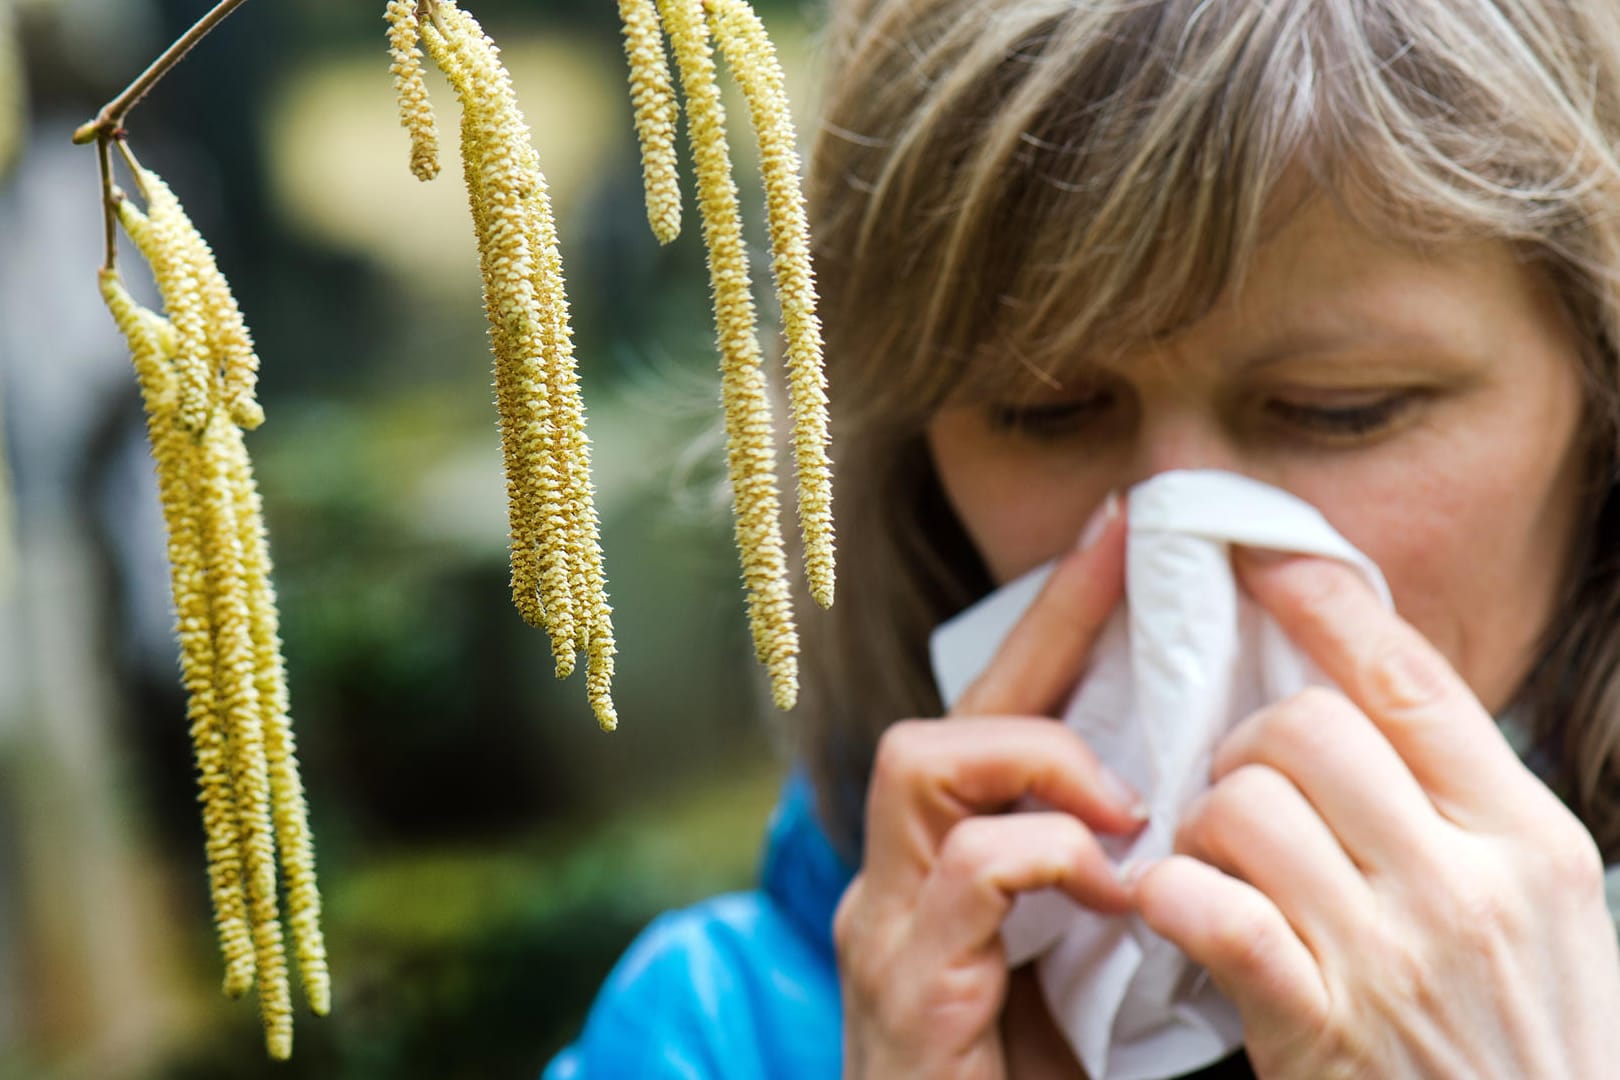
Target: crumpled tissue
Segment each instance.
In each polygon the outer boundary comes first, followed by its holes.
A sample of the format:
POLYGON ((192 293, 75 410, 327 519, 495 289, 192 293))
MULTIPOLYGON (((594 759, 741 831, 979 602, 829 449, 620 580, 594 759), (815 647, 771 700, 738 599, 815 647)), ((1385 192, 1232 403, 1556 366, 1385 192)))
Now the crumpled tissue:
MULTIPOLYGON (((1208 788, 1212 753, 1223 735, 1254 710, 1313 685, 1332 685, 1264 610, 1238 588, 1229 559, 1232 544, 1340 559, 1360 572, 1388 607, 1388 589, 1378 569, 1332 529, 1315 508, 1285 492, 1234 473, 1205 470, 1162 473, 1129 491, 1125 603, 1104 627, 1080 684, 1061 717, 1100 758, 1144 796, 1150 820, 1134 838, 1100 838, 1115 863, 1170 854, 1177 824, 1193 799, 1208 788)), ((1002 929, 1010 967, 1036 960, 1037 976, 1051 1013, 1092 1080, 1160 1080, 1195 1070, 1233 1052, 1243 1042, 1239 1016, 1199 967, 1135 916, 1104 916, 1084 909, 1055 889, 1020 896, 1002 929)), ((978 676, 1048 578, 1050 564, 1019 578, 936 629, 930 642, 935 678, 948 705, 978 676)))

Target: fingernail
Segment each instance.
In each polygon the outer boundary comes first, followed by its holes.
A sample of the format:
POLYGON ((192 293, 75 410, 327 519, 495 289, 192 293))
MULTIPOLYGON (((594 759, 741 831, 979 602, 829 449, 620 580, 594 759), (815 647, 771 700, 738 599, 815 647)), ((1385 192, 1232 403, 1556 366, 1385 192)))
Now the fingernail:
POLYGON ((1130 858, 1116 868, 1116 876, 1120 883, 1128 889, 1132 889, 1140 880, 1159 860, 1149 858, 1130 858))
POLYGON ((1100 539, 1114 519, 1120 515, 1120 499, 1117 492, 1110 492, 1099 507, 1094 511, 1081 532, 1076 547, 1083 551, 1091 548, 1100 539))
POLYGON ((1111 802, 1126 808, 1131 817, 1139 822, 1145 822, 1148 817, 1148 810, 1140 795, 1120 776, 1104 765, 1099 765, 1099 780, 1105 794, 1111 802))
POLYGON ((1262 567, 1274 565, 1293 557, 1292 553, 1269 549, 1243 546, 1237 549, 1238 558, 1253 566, 1262 567))

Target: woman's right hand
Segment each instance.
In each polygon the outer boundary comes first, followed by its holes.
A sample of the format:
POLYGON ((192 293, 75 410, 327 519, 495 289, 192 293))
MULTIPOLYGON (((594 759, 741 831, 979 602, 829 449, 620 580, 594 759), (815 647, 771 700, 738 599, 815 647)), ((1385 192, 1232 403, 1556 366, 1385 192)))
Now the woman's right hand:
POLYGON ((1010 979, 999 929, 1017 893, 1059 887, 1081 904, 1106 914, 1129 911, 1129 900, 1093 833, 1133 833, 1143 821, 1137 797, 1097 761, 1077 735, 1049 718, 1074 688, 1099 631, 1123 594, 1125 525, 1116 508, 1089 545, 1066 555, 981 677, 965 692, 947 722, 907 720, 890 727, 878 746, 867 806, 863 864, 837 909, 834 928, 843 993, 845 1076, 857 1080, 904 1077, 999 1079, 1009 1072, 999 1023, 1010 979), (1051 811, 1002 813, 1026 795, 1043 801, 1051 811))

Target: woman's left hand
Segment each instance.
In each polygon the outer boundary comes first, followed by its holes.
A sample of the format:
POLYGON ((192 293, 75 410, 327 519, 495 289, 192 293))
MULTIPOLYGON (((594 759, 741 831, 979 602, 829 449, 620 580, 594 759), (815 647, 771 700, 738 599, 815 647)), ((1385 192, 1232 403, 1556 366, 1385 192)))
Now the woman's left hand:
POLYGON ((1604 902, 1602 861, 1587 830, 1523 765, 1467 686, 1429 642, 1381 605, 1351 569, 1320 559, 1271 557, 1245 552, 1236 561, 1245 586, 1343 691, 1309 690, 1247 718, 1218 748, 1213 787, 1185 816, 1174 855, 1146 869, 1134 884, 1134 899, 1146 922, 1203 966, 1242 1013, 1250 1060, 1265 1080, 1320 1080, 1340 1077, 1605 1078, 1620 1066, 1620 949, 1604 902))

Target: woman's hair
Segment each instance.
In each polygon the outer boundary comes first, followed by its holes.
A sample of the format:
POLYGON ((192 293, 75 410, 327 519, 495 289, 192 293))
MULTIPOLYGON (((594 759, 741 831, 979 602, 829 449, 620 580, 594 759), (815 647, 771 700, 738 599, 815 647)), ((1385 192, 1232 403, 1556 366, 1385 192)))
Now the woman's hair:
POLYGON ((1011 396, 1065 376, 1078 359, 1159 342, 1194 322, 1241 280, 1257 246, 1306 200, 1320 195, 1362 227, 1426 250, 1465 238, 1504 240, 1547 275, 1585 340, 1593 487, 1562 603, 1514 707, 1531 729, 1556 785, 1613 858, 1620 850, 1620 509, 1610 505, 1620 413, 1620 5, 1616 0, 834 0, 823 116, 811 163, 810 193, 839 459, 840 600, 810 628, 802 752, 817 780, 823 817, 846 856, 857 850, 868 773, 881 729, 900 718, 941 713, 926 654, 930 629, 992 588, 989 576, 942 494, 924 444, 924 425, 963 379, 1011 396))

